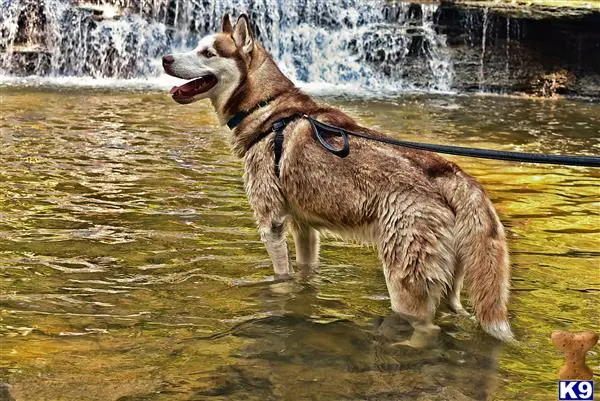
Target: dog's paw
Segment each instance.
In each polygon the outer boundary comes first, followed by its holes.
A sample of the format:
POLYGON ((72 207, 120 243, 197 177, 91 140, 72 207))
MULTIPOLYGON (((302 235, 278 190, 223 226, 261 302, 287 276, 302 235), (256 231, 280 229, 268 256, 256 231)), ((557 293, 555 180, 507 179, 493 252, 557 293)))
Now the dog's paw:
POLYGON ((413 348, 422 349, 427 348, 431 348, 435 347, 439 345, 439 339, 441 331, 440 327, 434 324, 428 324, 424 325, 420 325, 416 327, 410 339, 401 342, 393 343, 392 346, 407 346, 413 348))
POLYGON ((273 277, 273 281, 276 282, 282 282, 289 281, 293 279, 293 275, 290 273, 286 273, 282 274, 275 274, 273 277))
POLYGON ((433 348, 438 345, 437 337, 436 339, 426 338, 428 339, 421 338, 417 338, 411 337, 410 339, 399 342, 392 343, 390 347, 409 347, 415 349, 424 349, 433 348))
POLYGON ((374 323, 374 330, 376 335, 382 336, 390 340, 398 339, 399 336, 405 336, 406 332, 410 332, 412 328, 408 322, 395 314, 391 314, 384 318, 379 318, 374 323))
POLYGON ((464 308, 459 300, 450 300, 449 305, 448 305, 450 310, 455 314, 459 316, 467 317, 471 316, 468 311, 464 308))

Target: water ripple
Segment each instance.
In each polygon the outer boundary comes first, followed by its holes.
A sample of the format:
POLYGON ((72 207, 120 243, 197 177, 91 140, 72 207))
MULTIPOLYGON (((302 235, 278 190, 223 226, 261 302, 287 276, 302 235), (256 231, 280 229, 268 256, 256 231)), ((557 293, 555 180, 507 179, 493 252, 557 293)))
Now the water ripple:
MULTIPOLYGON (((0 380, 48 386, 67 377, 101 390, 126 378, 159 377, 170 383, 205 383, 213 392, 243 383, 262 383, 272 379, 288 384, 320 376, 319 395, 332 380, 363 395, 373 389, 413 389, 417 382, 435 377, 430 387, 437 389, 441 383, 474 392, 488 385, 471 380, 484 374, 495 381, 500 362, 503 387, 496 390, 497 399, 512 399, 520 388, 554 380, 557 360, 547 336, 554 329, 598 330, 599 199, 598 173, 590 169, 505 163, 496 161, 452 158, 484 184, 509 233, 513 278, 511 320, 522 345, 504 349, 480 335, 472 322, 441 313, 439 320, 444 336, 440 348, 428 354, 389 346, 406 335, 406 329, 390 339, 381 327, 390 313, 387 290, 375 250, 323 237, 321 265, 315 273, 286 283, 276 281, 244 193, 241 162, 231 155, 226 133, 203 102, 187 107, 172 104, 167 95, 151 93, 3 90, 0 136, 3 141, 0 177, 0 332, 4 365, 9 373, 0 380)), ((566 101, 547 102, 491 97, 449 97, 405 96, 392 102, 330 99, 366 125, 377 127, 400 138, 498 149, 589 154, 599 151, 600 104, 566 101)), ((194 398, 199 393, 189 390, 184 398, 194 398)))

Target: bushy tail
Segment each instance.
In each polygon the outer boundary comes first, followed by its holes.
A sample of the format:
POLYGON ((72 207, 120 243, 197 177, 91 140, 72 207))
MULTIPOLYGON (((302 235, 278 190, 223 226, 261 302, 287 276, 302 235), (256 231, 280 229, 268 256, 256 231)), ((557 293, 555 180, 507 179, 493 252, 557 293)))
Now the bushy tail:
POLYGON ((476 188, 470 187, 468 192, 461 200, 457 199, 458 192, 454 194, 456 217, 456 243, 459 262, 465 270, 466 278, 477 319, 480 323, 484 331, 498 339, 507 342, 513 342, 514 338, 509 324, 507 307, 510 285, 510 276, 507 246, 503 227, 492 205, 484 191, 477 184, 476 188))

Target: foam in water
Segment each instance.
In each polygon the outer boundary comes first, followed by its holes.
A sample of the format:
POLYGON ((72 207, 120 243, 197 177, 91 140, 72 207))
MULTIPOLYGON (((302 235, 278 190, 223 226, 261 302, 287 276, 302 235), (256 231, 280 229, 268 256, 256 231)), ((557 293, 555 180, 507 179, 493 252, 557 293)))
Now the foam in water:
POLYGON ((355 91, 368 90, 389 93, 408 90, 426 90, 449 91, 452 83, 452 67, 444 36, 435 32, 436 5, 389 4, 382 0, 365 2, 357 0, 246 0, 242 1, 224 0, 210 2, 198 0, 95 0, 92 4, 77 0, 3 0, 3 12, 0 18, 0 72, 5 83, 24 82, 9 75, 33 75, 50 77, 53 82, 71 82, 67 77, 86 77, 118 84, 127 79, 137 84, 162 87, 165 81, 159 62, 161 56, 170 52, 192 49, 200 37, 219 29, 222 15, 226 13, 236 15, 243 11, 249 13, 257 36, 274 57, 283 71, 300 85, 328 90, 333 86, 355 91))

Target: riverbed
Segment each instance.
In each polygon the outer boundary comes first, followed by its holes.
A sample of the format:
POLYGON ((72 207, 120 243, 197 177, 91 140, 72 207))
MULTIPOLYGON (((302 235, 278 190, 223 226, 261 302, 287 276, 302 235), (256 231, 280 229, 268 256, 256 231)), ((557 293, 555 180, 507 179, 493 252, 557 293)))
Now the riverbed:
MULTIPOLYGON (((512 288, 510 319, 520 344, 506 347, 482 333, 471 320, 454 316, 442 307, 436 320, 443 330, 440 346, 419 351, 392 344, 410 335, 400 324, 392 338, 379 329, 381 321, 391 313, 384 278, 374 249, 324 238, 319 270, 288 282, 273 282, 270 262, 258 235, 243 189, 241 161, 230 154, 227 130, 219 125, 208 101, 186 106, 175 104, 165 92, 3 87, 1 95, 0 139, 0 382, 8 383, 16 400, 518 400, 547 400, 557 398, 557 373, 563 358, 549 341, 552 330, 600 330, 600 173, 590 168, 533 165, 451 157, 485 186, 507 229, 511 254, 512 288)), ((581 100, 547 100, 497 96, 405 95, 384 100, 329 97, 320 99, 341 108, 363 124, 402 139, 495 149, 551 153, 600 154, 600 104, 581 100)), ((600 373, 598 351, 587 358, 596 375, 600 373)))

